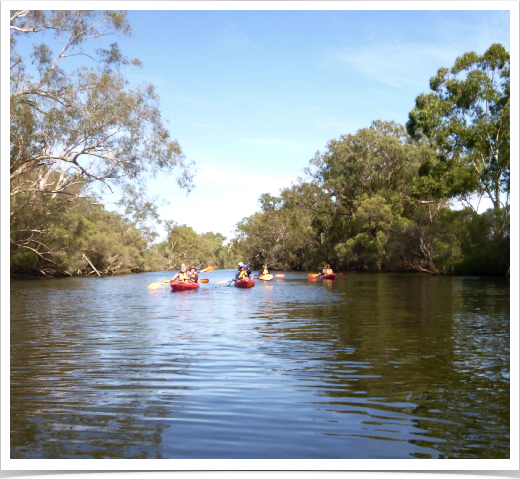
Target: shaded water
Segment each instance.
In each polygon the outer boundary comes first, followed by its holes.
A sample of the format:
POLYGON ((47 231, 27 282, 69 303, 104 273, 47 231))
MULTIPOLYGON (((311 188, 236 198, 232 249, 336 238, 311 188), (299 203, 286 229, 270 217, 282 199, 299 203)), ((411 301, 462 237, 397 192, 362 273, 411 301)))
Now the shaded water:
POLYGON ((102 278, 11 281, 11 458, 384 458, 509 458, 509 281, 501 278, 477 278, 352 274, 333 281, 310 281, 303 273, 287 273, 285 278, 244 290, 214 283, 234 276, 230 269, 201 275, 211 280, 195 291, 171 293, 169 286, 148 291, 147 284, 170 277, 169 272, 102 278))

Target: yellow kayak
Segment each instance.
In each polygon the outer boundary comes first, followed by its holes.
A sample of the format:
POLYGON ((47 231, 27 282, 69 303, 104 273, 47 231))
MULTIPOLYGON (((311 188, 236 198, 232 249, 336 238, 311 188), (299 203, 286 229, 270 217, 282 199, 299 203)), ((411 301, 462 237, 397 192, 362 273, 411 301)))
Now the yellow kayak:
POLYGON ((261 275, 257 278, 264 281, 268 281, 272 280, 274 276, 270 274, 266 274, 268 275, 261 275))

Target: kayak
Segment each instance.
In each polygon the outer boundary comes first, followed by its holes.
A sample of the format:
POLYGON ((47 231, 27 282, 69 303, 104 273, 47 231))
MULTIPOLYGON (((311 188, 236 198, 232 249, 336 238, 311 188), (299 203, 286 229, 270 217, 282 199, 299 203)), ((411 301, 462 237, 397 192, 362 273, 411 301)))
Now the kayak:
POLYGON ((323 275, 322 274, 321 279, 330 279, 334 280, 336 275, 336 274, 332 273, 334 274, 329 274, 323 275))
POLYGON ((195 282, 179 281, 170 281, 170 284, 173 292, 181 291, 194 290, 199 288, 199 283, 195 282))
POLYGON ((269 281, 273 279, 273 275, 269 274, 265 275, 261 275, 257 278, 264 281, 269 281))
POLYGON ((237 287, 242 288, 251 288, 255 286, 255 282, 253 279, 245 278, 246 279, 237 280, 234 285, 237 287))

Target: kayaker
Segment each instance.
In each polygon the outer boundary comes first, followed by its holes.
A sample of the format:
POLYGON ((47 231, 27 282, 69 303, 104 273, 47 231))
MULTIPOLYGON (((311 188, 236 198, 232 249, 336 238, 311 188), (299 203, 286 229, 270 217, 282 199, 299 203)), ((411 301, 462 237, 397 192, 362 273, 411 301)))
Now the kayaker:
POLYGON ((188 278, 190 282, 198 282, 198 275, 195 266, 191 266, 188 274, 188 278))
POLYGON ((269 273, 268 269, 267 268, 267 264, 264 264, 262 270, 259 271, 259 275, 268 275, 269 273))
POLYGON ((238 266, 239 266, 238 271, 235 277, 235 281, 238 280, 248 278, 252 277, 251 276, 251 271, 248 267, 247 270, 245 266, 241 261, 238 266))
POLYGON ((173 276, 170 281, 188 281, 189 279, 186 269, 186 265, 184 264, 185 263, 181 264, 181 271, 180 271, 173 276))
POLYGON ((331 269, 329 264, 326 264, 323 268, 322 273, 320 274, 324 275, 333 274, 333 273, 332 269, 331 269))

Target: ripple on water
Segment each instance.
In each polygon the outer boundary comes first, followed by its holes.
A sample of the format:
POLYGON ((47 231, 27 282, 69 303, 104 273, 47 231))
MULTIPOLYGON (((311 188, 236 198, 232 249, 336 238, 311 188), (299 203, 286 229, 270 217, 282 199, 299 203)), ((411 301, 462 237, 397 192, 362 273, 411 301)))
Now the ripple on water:
POLYGON ((430 278, 414 275, 350 275, 334 282, 309 282, 303 273, 287 273, 283 281, 273 281, 245 291, 215 283, 233 276, 232 272, 215 270, 210 283, 193 292, 171 293, 167 288, 151 291, 145 285, 162 279, 169 274, 155 273, 117 277, 11 282, 11 456, 18 458, 144 457, 155 458, 509 458, 509 284, 499 279, 430 278))

